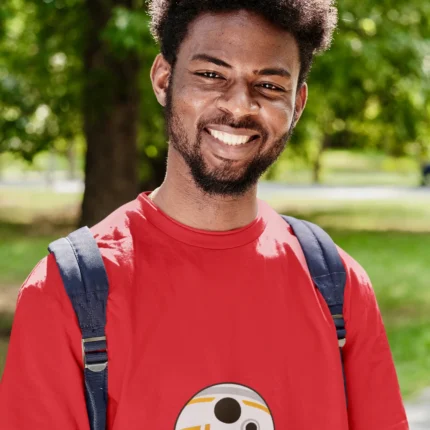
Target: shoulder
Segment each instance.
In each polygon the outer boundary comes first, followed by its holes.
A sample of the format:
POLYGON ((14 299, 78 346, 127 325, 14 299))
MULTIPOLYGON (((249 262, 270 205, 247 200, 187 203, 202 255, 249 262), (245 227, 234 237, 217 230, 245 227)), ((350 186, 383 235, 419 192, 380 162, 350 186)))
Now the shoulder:
POLYGON ((338 246, 338 251, 345 268, 347 275, 347 281, 354 284, 362 289, 372 288, 370 279, 365 269, 349 254, 344 250, 338 246))
POLYGON ((127 247, 127 244, 131 242, 133 238, 133 229, 136 219, 142 216, 142 209, 138 198, 118 208, 104 219, 90 229, 99 247, 103 249, 119 249, 122 247, 127 247))
POLYGON ((117 209, 96 225, 90 228, 90 230, 96 242, 103 259, 104 264, 108 277, 111 291, 123 288, 132 282, 134 274, 136 248, 135 245, 138 232, 144 228, 145 218, 139 196, 136 199, 124 205, 117 209))
POLYGON ((339 248, 339 253, 344 264, 347 276, 344 298, 344 313, 348 334, 351 338, 360 333, 373 332, 377 334, 383 331, 383 324, 381 315, 375 292, 370 279, 364 268, 352 257, 345 251, 339 248))
MULTIPOLYGON (((117 285, 117 279, 121 277, 121 284, 131 277, 131 271, 134 265, 134 252, 133 239, 136 221, 136 217, 140 217, 141 211, 138 199, 124 205, 116 210, 99 223, 90 229, 95 239, 101 254, 109 279, 113 278, 112 286, 117 285), (127 276, 118 276, 121 272, 127 276)), ((68 302, 62 285, 62 281, 55 258, 51 254, 39 261, 21 287, 18 298, 18 305, 29 300, 37 300, 38 298, 59 303, 68 302)))
POLYGON ((22 285, 19 291, 14 321, 14 328, 16 325, 16 320, 21 321, 21 324, 26 321, 30 324, 37 319, 53 318, 59 324, 64 317, 72 315, 71 311, 71 307, 65 291, 62 287, 62 280, 53 255, 48 255, 36 264, 36 265, 22 285))
MULTIPOLYGON (((382 322, 379 308, 371 281, 366 271, 348 252, 337 246, 339 254, 346 272, 346 280, 344 296, 344 315, 346 323, 349 329, 349 334, 355 333, 360 327, 373 324, 378 331, 382 326, 382 322)), ((284 219, 272 209, 266 206, 265 209, 265 215, 268 221, 269 228, 276 237, 283 239, 301 260, 304 266, 306 265, 303 255, 303 250, 290 226, 286 223, 284 219)))

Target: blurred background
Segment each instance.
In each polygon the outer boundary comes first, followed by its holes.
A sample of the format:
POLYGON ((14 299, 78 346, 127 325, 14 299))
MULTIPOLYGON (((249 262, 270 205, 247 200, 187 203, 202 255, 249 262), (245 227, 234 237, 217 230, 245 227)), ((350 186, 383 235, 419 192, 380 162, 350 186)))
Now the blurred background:
MULTIPOLYGON (((310 93, 307 109, 287 150, 277 164, 267 173, 259 191, 260 195, 278 210, 316 222, 328 230, 335 240, 364 266, 372 279, 386 325, 404 397, 412 402, 430 383, 430 54, 430 3, 426 0, 342 0, 339 5, 340 21, 332 49, 316 60, 309 82, 310 93)), ((48 243, 80 225, 93 225, 110 212, 142 191, 152 190, 162 182, 165 167, 166 141, 162 111, 153 95, 148 72, 158 50, 149 33, 144 0, 2 0, 0 4, 0 374, 3 367, 18 289, 38 260, 44 257, 48 243)))

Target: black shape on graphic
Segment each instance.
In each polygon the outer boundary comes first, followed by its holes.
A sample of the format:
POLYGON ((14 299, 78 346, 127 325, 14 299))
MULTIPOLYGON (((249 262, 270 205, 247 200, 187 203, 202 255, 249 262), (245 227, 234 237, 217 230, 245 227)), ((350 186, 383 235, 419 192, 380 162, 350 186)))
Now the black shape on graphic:
POLYGON ((232 398, 224 398, 217 402, 214 410, 216 418, 221 422, 227 424, 231 424, 235 423, 240 419, 241 415, 241 407, 238 401, 232 398))
POLYGON ((254 423, 248 423, 246 426, 245 430, 258 430, 258 426, 254 423))

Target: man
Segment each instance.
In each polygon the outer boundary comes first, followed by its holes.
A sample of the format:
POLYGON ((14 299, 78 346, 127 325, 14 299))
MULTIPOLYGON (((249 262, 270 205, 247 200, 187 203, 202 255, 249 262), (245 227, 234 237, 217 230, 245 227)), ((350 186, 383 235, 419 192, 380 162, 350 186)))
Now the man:
MULTIPOLYGON (((348 337, 344 352, 348 400, 346 404, 335 329, 325 302, 312 283, 301 248, 290 227, 271 208, 256 198, 256 183, 261 174, 278 158, 302 113, 307 99, 306 79, 315 53, 328 48, 336 22, 336 11, 330 0, 190 0, 174 1, 154 0, 151 5, 152 28, 163 52, 156 58, 150 75, 156 97, 165 108, 169 145, 166 181, 155 192, 142 194, 136 200, 122 207, 92 229, 101 250, 110 283, 107 317, 109 368, 108 429, 148 429, 193 430, 202 429, 279 430, 403 430, 408 428, 387 339, 372 287, 363 269, 344 252, 340 251, 347 273, 344 312, 348 337), (232 395, 242 395, 247 416, 232 395), (198 416, 199 424, 190 424, 198 416)), ((36 266, 20 293, 0 397, 0 427, 7 429, 89 429, 83 388, 81 334, 52 255, 36 266)))

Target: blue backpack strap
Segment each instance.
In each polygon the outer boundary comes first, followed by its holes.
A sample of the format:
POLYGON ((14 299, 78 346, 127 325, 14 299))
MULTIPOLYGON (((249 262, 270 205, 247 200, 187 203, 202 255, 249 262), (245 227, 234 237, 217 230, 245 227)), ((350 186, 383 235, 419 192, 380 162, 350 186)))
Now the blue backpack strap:
POLYGON ((336 329, 340 352, 345 391, 347 397, 347 390, 343 359, 342 349, 346 342, 346 334, 345 323, 343 313, 344 293, 346 281, 346 272, 336 246, 331 238, 325 231, 315 224, 288 216, 282 216, 287 223, 291 226, 302 248, 308 267, 309 271, 314 283, 324 298, 330 310, 336 329))
POLYGON ((88 228, 84 227, 65 238, 60 239, 50 244, 48 249, 54 255, 67 293, 70 299, 78 319, 82 334, 82 341, 86 403, 91 430, 105 430, 106 426, 107 400, 108 394, 107 388, 108 366, 107 346, 105 332, 106 320, 106 309, 109 286, 107 276, 101 255, 96 242, 88 228))

